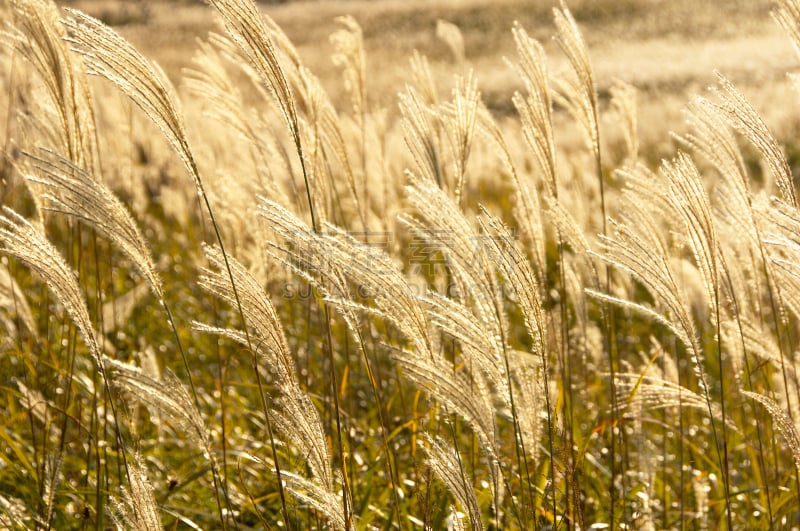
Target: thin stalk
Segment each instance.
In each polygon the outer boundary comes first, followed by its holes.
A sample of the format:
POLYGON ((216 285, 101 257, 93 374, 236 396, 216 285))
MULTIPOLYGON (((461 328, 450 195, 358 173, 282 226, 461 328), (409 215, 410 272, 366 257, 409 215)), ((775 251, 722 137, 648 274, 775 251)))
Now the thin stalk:
MULTIPOLYGON (((362 207, 363 211, 362 218, 364 220, 363 224, 365 233, 369 234, 369 229, 367 221, 370 207, 369 195, 367 183, 368 181, 366 143, 367 143, 366 134, 366 109, 362 108, 360 114, 361 146, 362 183, 362 188, 364 196, 362 202, 362 207)), ((366 96, 364 99, 364 104, 362 107, 366 107, 366 96)))
MULTIPOLYGON (((661 529, 668 529, 668 510, 671 505, 671 501, 669 496, 670 492, 667 486, 667 482, 670 476, 670 472, 668 472, 667 456, 669 455, 669 451, 667 447, 667 432, 673 429, 668 425, 667 412, 666 408, 663 408, 660 415, 661 419, 660 433, 661 437, 660 441, 661 451, 661 491, 660 495, 663 509, 662 514, 661 529)), ((663 350, 659 361, 661 375, 665 375, 665 368, 666 364, 665 360, 666 356, 663 350)), ((659 341, 663 344, 663 337, 659 337, 659 341)))
MULTIPOLYGON (((566 514, 571 516, 567 522, 570 529, 574 528, 574 519, 570 510, 570 506, 576 512, 578 507, 571 506, 570 489, 570 480, 575 478, 575 462, 573 424, 572 376, 569 360, 569 333, 567 320, 568 316, 566 297, 566 281, 564 263, 564 244, 560 229, 557 230, 558 246, 559 290, 559 308, 561 320, 560 332, 561 336, 560 349, 562 376, 562 387, 565 398, 565 432, 568 461, 567 465, 568 469, 567 479, 565 483, 566 503, 566 514)), ((579 491, 578 485, 572 485, 573 495, 577 498, 579 491)), ((554 198, 558 199, 557 187, 554 198)))
MULTIPOLYGON (((336 418, 336 426, 340 459, 342 463, 344 483, 342 493, 343 513, 346 531, 350 530, 351 520, 349 513, 349 504, 348 499, 352 497, 349 491, 349 483, 342 435, 337 380, 335 370, 335 360, 333 354, 333 349, 330 314, 327 305, 323 304, 323 308, 326 325, 327 343, 328 347, 327 351, 330 367, 330 378, 336 418)), ((292 125, 292 135, 301 165, 312 224, 312 228, 315 234, 320 234, 320 227, 315 212, 311 191, 311 187, 298 125, 295 121, 292 125)))
POLYGON ((548 443, 549 461, 550 487, 552 494, 553 518, 553 526, 555 527, 556 523, 557 507, 556 497, 555 472, 555 467, 554 463, 555 457, 553 441, 553 423, 549 389, 549 383, 547 357, 547 353, 541 352, 543 381, 544 386, 545 402, 547 413, 548 443))
MULTIPOLYGON (((517 463, 520 469, 520 476, 525 476, 525 482, 528 486, 528 490, 531 500, 531 510, 533 510, 534 500, 530 487, 533 483, 530 475, 528 459, 519 423, 516 404, 511 376, 511 369, 508 357, 508 352, 506 346, 506 332, 500 327, 500 339, 503 351, 503 359, 505 367, 506 379, 506 384, 508 388, 514 434, 515 448, 517 463)), ((523 489, 522 511, 515 511, 521 527, 525 527, 524 522, 525 513, 524 508, 524 491, 523 489)), ((498 301, 495 299, 492 306, 498 323, 502 323, 501 309, 499 308, 498 301)), ((499 519, 499 509, 497 512, 499 519)))
POLYGON ((313 230, 315 234, 319 234, 320 228, 318 220, 316 216, 312 198, 311 187, 308 174, 303 147, 300 138, 299 127, 295 124, 292 131, 292 134, 300 162, 303 175, 305 188, 313 230))
MULTIPOLYGON (((164 309, 170 326, 174 334, 177 346, 186 371, 194 404, 198 411, 201 411, 199 399, 188 362, 188 359, 182 346, 179 333, 171 311, 165 299, 161 298, 159 301, 164 309)), ((220 483, 219 473, 213 459, 210 459, 215 499, 221 524, 224 530, 226 527, 226 520, 222 511, 222 502, 219 495, 220 483)), ((230 502, 226 488, 223 486, 223 493, 229 514, 232 514, 230 502)), ((225 462, 224 429, 223 427, 223 464, 225 462)), ((223 425, 224 427, 224 408, 223 410, 223 425)))
MULTIPOLYGON (((772 522, 773 518, 772 502, 770 492, 769 482, 767 470, 767 460, 764 454, 764 444, 762 438, 762 426, 760 417, 756 415, 756 425, 759 448, 759 465, 763 475, 762 482, 765 488, 766 500, 768 511, 769 521, 772 522)), ((752 392, 755 390, 752 381, 752 375, 753 373, 747 353, 742 330, 741 315, 736 297, 731 289, 733 303, 743 349, 748 386, 748 390, 752 392)), ((777 459, 773 459, 772 465, 777 478, 779 468, 777 459)), ((758 311, 758 317, 761 325, 764 326, 762 312, 758 311)), ((777 442, 774 437, 774 432, 772 438, 771 444, 773 449, 777 447, 777 442)), ((751 260, 755 261, 751 251, 751 260)), ((771 385, 767 387, 771 392, 771 385)))
MULTIPOLYGON (((729 461, 727 445, 726 410, 725 408, 724 377, 722 353, 722 343, 719 300, 719 286, 716 286, 715 293, 715 305, 717 336, 717 361, 719 366, 720 376, 720 400, 721 404, 722 436, 723 466, 727 527, 729 531, 733 529, 730 502, 730 490, 729 461)), ((713 260, 716 262, 716 255, 713 260)), ((714 270, 716 270, 716 263, 714 270)))
MULTIPOLYGON (((606 351, 608 357, 610 376, 611 423, 611 439, 610 458, 611 462, 610 509, 610 529, 615 529, 615 518, 617 467, 616 461, 617 457, 618 401, 616 386, 616 370, 618 346, 617 341, 615 312, 613 307, 607 303, 601 303, 607 333, 604 336, 606 351)), ((602 159, 599 142, 594 150, 596 171, 600 191, 602 222, 602 233, 604 237, 608 235, 607 224, 607 214, 602 159)), ((606 293, 611 294, 611 266, 606 264, 605 287, 606 293)), ((594 122, 595 128, 594 132, 595 138, 599 139, 599 129, 596 118, 594 122)), ((624 474, 621 470, 622 479, 622 499, 625 497, 624 474)), ((593 112, 597 118, 596 98, 592 99, 593 112)))
POLYGON ((678 447, 679 461, 679 483, 680 531, 684 531, 686 522, 684 501, 685 497, 684 487, 685 483, 684 458, 684 426, 682 394, 683 386, 681 366, 677 359, 676 344, 677 339, 673 337, 673 354, 675 354, 678 377, 678 405, 679 427, 678 447))
MULTIPOLYGON (((506 372, 506 384, 509 388, 509 397, 511 405, 512 423, 514 432, 515 444, 515 450, 517 462, 520 469, 520 476, 524 478, 531 501, 530 509, 533 513, 534 498, 530 489, 533 482, 530 473, 527 454, 520 429, 517 411, 510 373, 510 366, 506 349, 504 346, 503 355, 506 372)), ((524 494, 525 490, 523 489, 523 511, 515 511, 520 524, 523 528, 525 527, 524 494)))
MULTIPOLYGON (((697 369, 697 376, 699 380, 705 400, 710 421, 713 440, 719 466, 723 469, 724 475, 724 458, 720 446, 720 440, 711 401, 710 390, 708 382, 706 378, 705 371, 701 364, 700 352, 696 346, 691 346, 693 361, 697 369)), ((728 494, 726 489, 726 515, 730 516, 728 494)))
POLYGON ((452 438, 454 451, 458 465, 462 483, 465 489, 470 489, 472 486, 467 479, 463 463, 459 449, 458 432, 458 428, 459 424, 458 419, 455 414, 452 414, 450 421, 446 423, 450 429, 450 434, 452 438))
POLYGON ((277 449, 274 436, 270 411, 267 404, 265 393, 259 372, 258 361, 254 350, 252 353, 253 371, 255 372, 257 384, 262 403, 262 407, 264 411, 268 437, 278 485, 278 489, 281 505, 281 514, 288 529, 294 529, 289 519, 284 489, 283 485, 281 469, 278 460, 277 449))
MULTIPOLYGON (((104 470, 101 463, 100 449, 97 444, 98 440, 97 432, 99 421, 97 414, 98 395, 97 397, 96 387, 93 386, 92 399, 92 404, 90 416, 90 426, 91 432, 94 438, 94 445, 89 445, 88 452, 91 456, 92 446, 94 447, 94 458, 97 476, 95 488, 95 503, 96 507, 101 507, 101 497, 104 496, 103 483, 103 478, 108 484, 108 476, 103 474, 104 470)), ((104 516, 98 512, 98 517, 95 522, 95 529, 98 531, 104 527, 103 524, 104 516)), ((95 368, 92 377, 93 384, 97 382, 97 372, 95 368)), ((89 478, 87 473, 87 483, 89 478)))
POLYGON ((326 323, 327 345, 331 391, 334 403, 334 409, 337 435, 338 447, 343 470, 343 487, 342 500, 345 525, 345 530, 349 530, 351 523, 349 513, 350 511, 348 499, 352 496, 349 495, 350 489, 350 482, 347 471, 347 464, 345 455, 343 438, 341 426, 341 419, 337 380, 335 368, 335 360, 333 354, 333 343, 331 327, 331 321, 328 306, 323 303, 323 310, 326 323))
MULTIPOLYGON (((101 278, 100 262, 97 250, 97 243, 96 232, 92 231, 93 254, 95 258, 95 269, 97 277, 95 315, 95 319, 98 323, 101 333, 101 337, 105 338, 104 329, 106 325, 102 318, 102 304, 103 298, 99 279, 101 278)), ((65 399, 65 410, 71 399, 71 392, 74 369, 75 357, 73 352, 69 370, 69 383, 65 399)), ((99 515, 101 504, 101 491, 97 490, 96 508, 99 515)), ((109 250, 109 278, 111 278, 113 273, 113 263, 111 259, 109 250)), ((96 482, 99 489, 101 484, 100 469, 98 468, 98 477, 96 482)), ((62 440, 66 432, 66 414, 65 421, 62 427, 62 440)), ((88 444, 89 448, 87 454, 87 461, 90 457, 92 444, 88 444)), ((99 517, 96 520, 98 527, 103 518, 99 517)), ((88 486, 89 475, 87 472, 86 480, 88 486)), ((96 393, 93 393, 93 398, 96 403, 96 393)), ((110 282, 111 286, 115 283, 110 282)), ((87 471, 89 467, 87 462, 87 471)), ((96 413, 93 411, 92 416, 96 413)), ((63 439, 61 444, 64 444, 63 439)))
MULTIPOLYGON (((122 456, 121 464, 124 469, 126 479, 129 485, 131 483, 129 469, 127 462, 126 447, 120 427, 119 417, 115 401, 114 401, 109 378, 106 372, 104 363, 100 352, 93 352, 92 354, 97 356, 95 363, 101 376, 107 402, 104 406, 109 406, 112 412, 113 426, 116 443, 118 447, 118 453, 122 456)), ((84 276, 83 257, 82 234, 81 225, 76 223, 72 228, 70 242, 70 246, 73 252, 73 259, 79 280, 84 276), (74 244, 77 240, 77 246, 74 244)), ((73 349, 77 342, 73 340, 70 343, 73 349)), ((122 483, 122 475, 120 472, 120 486, 122 483)), ((47 523, 49 528, 50 522, 47 523)))
MULTIPOLYGON (((214 233, 221 252, 231 286, 248 347, 252 357, 253 368, 265 416, 276 475, 281 503, 281 513, 288 530, 293 528, 290 525, 286 505, 284 489, 277 454, 266 397, 258 368, 258 361, 255 349, 253 345, 245 317, 241 301, 219 227, 217 223, 195 161, 190 154, 187 159, 198 192, 207 210, 214 233)), ((226 529, 226 523, 219 498, 216 472, 214 472, 215 494, 217 498, 218 515, 222 526, 226 529)), ((191 154, 186 138, 181 138, 184 153, 191 154)), ((167 309, 169 320, 172 316, 167 309)), ((184 363, 188 365, 184 355, 184 363)))
MULTIPOLYGON (((790 419, 794 421, 796 413, 793 411, 792 404, 789 395, 790 386, 787 374, 786 361, 786 349, 791 350, 791 346, 786 346, 786 332, 782 333, 783 313, 783 306, 781 290, 779 286, 774 280, 772 276, 761 233, 757 224, 754 225, 758 235, 759 247, 766 282, 768 299, 773 317, 774 327, 777 338, 780 357, 781 374, 784 386, 784 391, 786 398, 787 413, 790 419)), ((794 468, 796 494, 800 500, 800 474, 796 466, 794 468)), ((792 364, 796 372, 796 364, 792 364)), ((792 345, 791 340, 788 345, 792 345)), ((795 373, 795 381, 797 381, 796 375, 795 373)), ((776 444, 773 448, 777 448, 776 444)))
POLYGON ((253 509, 260 521, 262 526, 266 530, 271 530, 272 526, 266 521, 264 517, 258 509, 256 501, 247 485, 246 481, 244 477, 240 462, 237 462, 237 472, 239 477, 240 483, 253 508, 253 509))
MULTIPOLYGON (((385 417, 384 404, 381 396, 378 382, 366 349, 366 345, 361 331, 358 327, 354 327, 358 338, 358 342, 361 351, 369 382, 374 395, 378 409, 379 422, 381 427, 383 451, 386 457, 391 482, 394 505, 394 512, 400 524, 400 501, 397 492, 399 486, 399 477, 396 470, 396 458, 390 449, 389 444, 389 433, 385 417)), ((391 527, 393 523, 391 519, 387 524, 387 527, 391 527)))
MULTIPOLYGON (((228 510, 228 514, 233 515, 233 513, 228 494, 228 478, 227 447, 228 447, 226 426, 227 422, 227 414, 225 396, 225 370, 221 353, 219 346, 219 342, 215 341, 215 352, 217 360, 217 376, 220 396, 219 400, 222 455, 222 488, 226 504, 228 510)), ((233 519, 234 527, 238 528, 235 518, 233 519)), ((215 315, 217 310, 215 298, 214 307, 215 315)))
MULTIPOLYGON (((42 480, 43 476, 43 469, 44 449, 43 445, 40 452, 36 442, 36 433, 35 426, 32 416, 30 417, 31 427, 32 448, 34 453, 34 461, 36 464, 37 485, 39 497, 37 495, 38 514, 43 514, 44 510, 43 502, 44 484, 42 480), (36 454, 41 453, 41 456, 36 454)), ((39 306, 46 308, 45 312, 42 312, 45 324, 45 337, 49 338, 51 333, 50 308, 50 301, 49 292, 46 287, 42 286, 39 300, 43 301, 39 306)), ((51 341, 46 341, 46 346, 45 359, 52 359, 51 341)), ((42 387, 40 371, 36 369, 35 376, 37 389, 42 387)), ((96 394, 96 385, 94 387, 96 394)))

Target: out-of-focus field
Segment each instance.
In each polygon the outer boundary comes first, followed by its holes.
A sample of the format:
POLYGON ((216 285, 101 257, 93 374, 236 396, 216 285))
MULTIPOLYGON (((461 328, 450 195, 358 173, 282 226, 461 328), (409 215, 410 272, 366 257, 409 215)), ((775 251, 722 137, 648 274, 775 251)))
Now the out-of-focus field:
MULTIPOLYGON (((789 137, 797 128, 794 96, 785 75, 798 65, 789 41, 770 17, 771 0, 577 0, 568 2, 588 43, 601 101, 607 98, 609 86, 618 78, 639 88, 642 145, 665 141, 667 131, 682 128, 681 108, 689 99, 715 82, 715 69, 732 81, 750 99, 779 137, 789 137)), ((295 44, 305 65, 319 77, 338 108, 349 98, 342 88, 341 71, 332 63, 329 36, 337 29, 336 17, 351 14, 363 28, 367 65, 368 100, 396 112, 396 96, 407 81, 409 58, 415 49, 429 58, 440 89, 451 86, 452 76, 474 70, 486 104, 499 115, 512 114, 511 94, 521 88, 518 78, 502 59, 514 56, 511 28, 515 20, 546 46, 554 73, 566 67, 566 60, 552 39, 551 10, 557 2, 545 0, 325 0, 260 4, 295 44), (458 25, 464 38, 465 60, 456 61, 446 44, 435 35, 439 19, 458 25)), ((188 65, 198 38, 206 38, 208 31, 219 31, 210 9, 201 2, 78 0, 64 3, 79 8, 111 24, 149 58, 156 60, 177 83, 182 69, 188 65)))

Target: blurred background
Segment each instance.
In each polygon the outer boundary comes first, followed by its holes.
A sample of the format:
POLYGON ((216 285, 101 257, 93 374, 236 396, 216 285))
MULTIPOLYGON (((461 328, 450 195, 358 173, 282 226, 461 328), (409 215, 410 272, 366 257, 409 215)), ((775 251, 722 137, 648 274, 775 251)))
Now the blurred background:
MULTIPOLYGON (((665 142, 665 131, 682 128, 681 108, 694 95, 702 92, 715 81, 715 70, 722 73, 750 98, 779 137, 795 136, 798 120, 784 108, 759 103, 794 99, 785 74, 798 66, 791 45, 770 16, 771 0, 573 0, 566 3, 579 23, 589 46, 602 101, 607 100, 608 88, 618 78, 639 88, 639 99, 643 144, 665 142)), ((349 98, 341 86, 341 70, 332 63, 329 37, 337 28, 336 17, 352 14, 363 30, 367 61, 368 100, 373 107, 386 107, 389 113, 396 112, 396 94, 403 89, 409 69, 395 67, 407 63, 414 49, 428 58, 439 88, 449 91, 453 75, 475 71, 485 102, 500 117, 512 112, 511 95, 520 88, 518 79, 502 59, 514 56, 511 28, 515 20, 545 45, 551 58, 550 70, 556 73, 566 65, 552 38, 552 8, 559 3, 554 0, 274 0, 261 2, 262 9, 278 23, 297 48, 304 63, 320 78, 337 108, 349 98), (464 48, 455 51, 441 25, 457 27, 464 48)), ((211 9, 199 0, 74 0, 61 3, 83 10, 114 27, 148 57, 157 61, 177 85, 199 39, 218 29, 211 9)))

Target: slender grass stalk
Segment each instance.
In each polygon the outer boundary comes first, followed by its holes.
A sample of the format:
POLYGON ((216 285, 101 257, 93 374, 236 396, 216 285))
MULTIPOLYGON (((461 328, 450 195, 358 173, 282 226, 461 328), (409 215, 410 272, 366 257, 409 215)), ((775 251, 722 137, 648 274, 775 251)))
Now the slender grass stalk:
MULTIPOLYGON (((254 3, 249 0, 209 0, 224 19, 228 33, 248 57, 261 76, 262 80, 270 86, 290 132, 301 166, 313 231, 320 232, 320 222, 315 212, 310 180, 298 117, 291 89, 277 56, 276 50, 263 19, 258 12, 254 3)), ((341 417, 330 327, 330 317, 326 306, 324 309, 328 340, 327 352, 329 359, 332 397, 334 401, 338 447, 342 465, 346 465, 341 417)), ((350 528, 348 483, 345 475, 346 483, 342 498, 342 502, 345 515, 346 529, 350 528)))
POLYGON ((730 502, 730 491, 725 401, 724 368, 722 353, 720 310, 720 273, 718 240, 711 214, 707 196, 703 188, 696 168, 687 155, 681 153, 674 163, 665 162, 661 170, 667 175, 670 185, 670 202, 678 216, 682 218, 688 241, 703 277, 705 287, 712 305, 716 330, 716 341, 717 361, 720 373, 721 439, 719 441, 710 400, 710 396, 703 368, 699 368, 700 380, 706 394, 712 426, 712 430, 723 476, 728 529, 732 529, 732 518, 730 502))
POLYGON ((53 245, 46 237, 27 220, 8 207, 3 207, 3 215, 0 215, 0 240, 3 244, 2 251, 16 258, 25 264, 42 278, 69 315, 87 346, 90 354, 102 378, 106 397, 112 413, 115 436, 123 467, 127 477, 128 469, 127 457, 116 404, 113 398, 104 358, 100 349, 88 312, 84 296, 78 285, 74 272, 67 264, 53 245))
MULTIPOLYGON (((162 71, 145 60, 131 45, 112 30, 98 21, 78 11, 68 10, 69 17, 63 21, 71 33, 69 40, 83 56, 92 69, 114 83, 142 109, 161 131, 180 157, 192 177, 199 196, 206 207, 217 242, 220 247, 233 288, 236 304, 240 317, 244 324, 244 314, 238 295, 220 231, 194 157, 187 140, 182 117, 172 90, 162 71)), ((217 502, 220 522, 226 527, 220 502, 217 502)), ((219 499, 217 471, 213 470, 216 495, 219 499)), ((278 467, 277 471, 279 491, 284 495, 278 467)), ((283 503, 283 512, 288 525, 287 512, 283 503)), ((189 376, 188 363, 184 356, 184 362, 189 376)), ((248 329, 244 326, 245 335, 249 337, 248 329)), ((266 405, 265 414, 269 423, 266 405)), ((254 352, 251 344, 249 349, 254 352)), ((299 145, 299 136, 296 141, 299 145)))
MULTIPOLYGON (((722 102, 715 107, 719 113, 726 118, 730 125, 745 135, 762 154, 776 182, 782 198, 796 210, 798 209, 797 195, 791 171, 782 149, 763 121, 755 110, 744 97, 726 78, 718 74, 719 82, 722 90, 721 95, 722 102)), ((781 370, 787 395, 788 413, 792 419, 797 414, 792 411, 791 402, 788 398, 789 388, 789 369, 793 372, 794 379, 797 380, 797 369, 795 363, 787 364, 785 359, 791 350, 791 328, 786 325, 781 301, 782 297, 778 286, 773 287, 769 262, 763 248, 763 241, 760 237, 762 231, 755 220, 754 227, 758 240, 763 262, 775 328, 781 355, 781 370)), ((800 476, 796 476, 798 495, 800 495, 800 476)), ((748 208, 752 210, 752 201, 748 193, 748 208)), ((747 187, 746 181, 742 186, 747 187)))
MULTIPOLYGON (((555 96, 562 102, 581 125, 586 144, 593 156, 600 195, 600 209, 602 217, 602 236, 608 236, 607 220, 608 216, 600 140, 598 100, 594 75, 588 55, 588 50, 577 24, 571 13, 562 1, 560 8, 553 8, 554 20, 558 30, 557 38, 562 50, 569 60, 575 79, 563 79, 558 81, 555 96)), ((625 499, 625 481, 626 475, 624 467, 618 474, 617 469, 618 432, 623 434, 616 413, 618 400, 614 379, 618 364, 617 325, 613 307, 606 306, 601 302, 605 329, 606 350, 611 378, 611 384, 609 390, 612 414, 611 423, 611 441, 610 456, 611 466, 609 514, 610 518, 609 524, 612 529, 616 527, 615 521, 617 478, 621 480, 622 498, 625 499)), ((612 285, 611 268, 606 266, 605 291, 610 294, 612 285)))

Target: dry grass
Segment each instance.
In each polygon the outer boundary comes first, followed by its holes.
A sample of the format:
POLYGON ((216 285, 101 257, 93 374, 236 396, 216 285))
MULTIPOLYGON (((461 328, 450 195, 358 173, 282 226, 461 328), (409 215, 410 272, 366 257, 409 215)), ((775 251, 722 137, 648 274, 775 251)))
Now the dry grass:
POLYGON ((3 133, 0 202, 0 525, 10 528, 435 529, 772 529, 798 526, 800 401, 797 352, 800 317, 800 214, 797 192, 797 116, 783 103, 800 85, 784 76, 796 66, 800 2, 781 0, 773 23, 767 1, 728 2, 575 0, 570 6, 512 0, 310 1, 257 5, 250 0, 115 3, 79 0, 62 9, 47 0, 18 0, 0 4, 0 123, 3 133))

